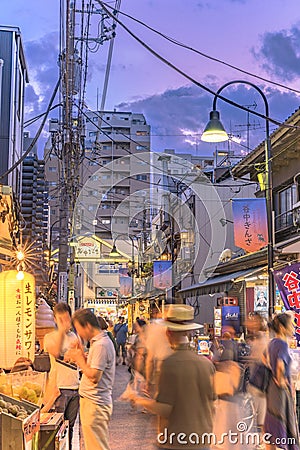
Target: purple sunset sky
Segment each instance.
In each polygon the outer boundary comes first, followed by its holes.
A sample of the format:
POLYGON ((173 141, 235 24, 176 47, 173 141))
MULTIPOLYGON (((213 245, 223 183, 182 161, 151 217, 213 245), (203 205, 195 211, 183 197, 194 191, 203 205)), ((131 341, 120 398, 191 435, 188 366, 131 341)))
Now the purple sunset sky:
MULTIPOLYGON (((144 22, 163 33, 206 54, 252 73, 295 89, 300 89, 300 21, 298 0, 183 0, 121 0, 121 10, 144 22)), ((174 148, 178 151, 195 151, 195 147, 185 142, 182 130, 191 130, 198 134, 205 127, 212 104, 213 96, 194 85, 157 59, 118 26, 114 48, 111 73, 105 109, 127 110, 144 113, 152 128, 152 149, 159 152, 165 148, 174 148)), ((1 10, 1 25, 17 26, 21 29, 29 73, 30 83, 26 90, 26 103, 27 119, 44 111, 58 77, 58 52, 59 0, 16 0, 12 2, 5 0, 1 10)), ((244 74, 179 47, 152 33, 120 14, 119 19, 159 53, 193 78, 214 90, 231 80, 247 80, 259 86, 268 98, 271 117, 283 121, 299 107, 299 94, 275 86, 244 74)), ((89 54, 89 69, 86 102, 89 109, 95 109, 97 104, 97 87, 101 97, 108 46, 106 42, 97 53, 89 54)), ((247 113, 217 101, 224 126, 234 134, 243 134, 247 120, 247 113)), ((243 105, 257 104, 257 111, 265 113, 261 97, 255 90, 241 84, 226 88, 222 94, 243 105)), ((258 127, 250 141, 251 147, 264 137, 264 120, 250 116, 250 123, 256 122, 258 127)), ((198 153, 207 154, 214 150, 211 144, 198 143, 198 153)), ((93 16, 92 29, 96 29, 97 16, 93 16)), ((236 153, 240 152, 242 147, 236 147, 236 153)), ((201 138, 191 138, 194 143, 201 138)), ((116 2, 107 2, 112 6, 116 2)))

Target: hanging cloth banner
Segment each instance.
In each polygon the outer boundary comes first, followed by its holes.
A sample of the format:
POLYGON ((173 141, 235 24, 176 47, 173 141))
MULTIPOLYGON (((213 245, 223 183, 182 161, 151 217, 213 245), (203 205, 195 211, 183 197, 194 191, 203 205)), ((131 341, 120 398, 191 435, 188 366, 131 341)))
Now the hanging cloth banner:
POLYGON ((275 280, 283 302, 286 309, 294 311, 296 326, 295 333, 299 346, 300 338, 300 263, 296 263, 292 265, 287 266, 282 269, 273 272, 275 280))
POLYGON ((159 260, 157 261, 153 261, 153 285, 154 287, 162 290, 169 289, 172 285, 172 261, 165 261, 159 260))
POLYGON ((235 245, 243 249, 247 252, 255 252, 268 245, 268 232, 266 206, 266 198, 252 199, 233 199, 232 202, 233 217, 234 223, 234 233, 235 245))

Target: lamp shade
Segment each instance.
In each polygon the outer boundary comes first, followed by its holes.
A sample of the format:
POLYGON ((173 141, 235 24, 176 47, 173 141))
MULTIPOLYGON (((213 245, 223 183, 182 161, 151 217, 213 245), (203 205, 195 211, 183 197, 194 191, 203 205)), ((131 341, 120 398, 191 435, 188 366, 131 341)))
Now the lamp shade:
POLYGON ((111 257, 119 257, 120 255, 120 254, 117 250, 116 245, 114 244, 112 249, 109 255, 111 257))
POLYGON ((210 119, 201 137, 201 140, 207 142, 220 142, 227 141, 229 138, 220 120, 220 116, 218 111, 214 110, 210 112, 210 119))
POLYGON ((15 363, 18 358, 23 357, 30 358, 33 362, 35 350, 35 280, 32 274, 23 271, 25 277, 21 280, 17 279, 18 270, 9 270, 0 273, 0 367, 6 369, 10 369, 15 363))

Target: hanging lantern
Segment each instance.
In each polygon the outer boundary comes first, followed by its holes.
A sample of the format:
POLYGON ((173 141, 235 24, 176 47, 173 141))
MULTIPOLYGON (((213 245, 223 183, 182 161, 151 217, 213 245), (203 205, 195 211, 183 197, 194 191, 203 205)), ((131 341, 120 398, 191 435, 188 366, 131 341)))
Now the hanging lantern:
POLYGON ((0 368, 9 369, 13 366, 17 359, 21 357, 27 357, 33 361, 35 350, 35 281, 34 276, 26 272, 23 272, 24 276, 21 280, 17 278, 18 270, 10 270, 0 273, 0 368))

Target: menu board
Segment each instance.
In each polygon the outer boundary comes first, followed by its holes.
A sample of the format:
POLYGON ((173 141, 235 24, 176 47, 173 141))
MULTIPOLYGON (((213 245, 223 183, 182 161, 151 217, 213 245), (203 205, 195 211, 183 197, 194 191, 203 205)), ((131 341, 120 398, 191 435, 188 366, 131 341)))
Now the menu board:
POLYGON ((221 307, 215 307, 214 310, 214 334, 216 337, 220 337, 221 336, 222 328, 222 312, 221 307))

